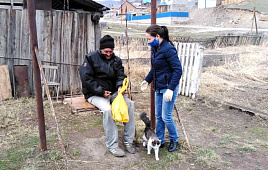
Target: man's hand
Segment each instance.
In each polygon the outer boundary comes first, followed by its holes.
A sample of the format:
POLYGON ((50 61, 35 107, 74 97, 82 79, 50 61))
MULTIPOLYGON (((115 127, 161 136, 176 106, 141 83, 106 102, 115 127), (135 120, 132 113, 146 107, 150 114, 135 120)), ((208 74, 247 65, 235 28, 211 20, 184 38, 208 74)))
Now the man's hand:
POLYGON ((104 98, 108 98, 110 96, 111 92, 109 91, 105 91, 104 94, 104 98))
MULTIPOLYGON (((118 93, 119 95, 120 91, 122 88, 120 85, 118 88, 118 93)), ((125 93, 125 91, 123 91, 122 94, 123 96, 125 93)))

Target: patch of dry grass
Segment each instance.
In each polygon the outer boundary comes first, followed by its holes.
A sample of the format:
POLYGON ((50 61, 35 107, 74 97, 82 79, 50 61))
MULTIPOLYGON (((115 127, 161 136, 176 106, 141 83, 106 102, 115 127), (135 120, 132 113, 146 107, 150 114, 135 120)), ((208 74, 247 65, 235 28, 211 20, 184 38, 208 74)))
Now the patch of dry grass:
POLYGON ((218 98, 222 101, 226 101, 231 102, 248 107, 252 108, 256 108, 260 110, 268 111, 268 105, 264 103, 256 101, 263 101, 263 99, 267 98, 267 94, 264 92, 268 85, 268 72, 267 68, 268 64, 268 49, 264 46, 241 46, 239 47, 230 47, 218 49, 214 51, 225 53, 239 53, 239 56, 234 60, 226 60, 225 64, 221 66, 218 66, 203 68, 203 71, 201 75, 201 83, 199 95, 210 97, 218 98))

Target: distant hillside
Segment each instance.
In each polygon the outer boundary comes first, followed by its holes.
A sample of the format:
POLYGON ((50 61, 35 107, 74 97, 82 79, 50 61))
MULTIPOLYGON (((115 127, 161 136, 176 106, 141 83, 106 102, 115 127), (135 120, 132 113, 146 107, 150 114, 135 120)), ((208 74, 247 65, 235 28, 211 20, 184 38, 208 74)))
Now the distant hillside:
MULTIPOLYGON (((254 0, 246 0, 246 1, 239 3, 230 5, 226 8, 236 8, 245 9, 252 10, 253 12, 254 6, 254 0)), ((268 0, 255 0, 256 2, 256 11, 263 13, 268 13, 268 0)))

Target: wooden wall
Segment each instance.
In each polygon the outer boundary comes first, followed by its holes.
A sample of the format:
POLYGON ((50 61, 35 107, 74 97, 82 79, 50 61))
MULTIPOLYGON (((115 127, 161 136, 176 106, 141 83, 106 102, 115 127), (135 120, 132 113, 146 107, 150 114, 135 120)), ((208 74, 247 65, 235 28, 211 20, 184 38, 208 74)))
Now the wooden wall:
MULTIPOLYGON (((78 70, 81 63, 83 62, 85 54, 95 50, 101 37, 101 31, 98 23, 96 24, 91 21, 91 13, 81 12, 53 11, 44 11, 38 10, 36 13, 37 33, 38 37, 38 43, 41 61, 43 61, 43 64, 58 65, 60 69, 60 80, 62 85, 61 89, 66 92, 70 92, 70 86, 74 90, 81 90, 81 83, 78 70)), ((33 79, 30 46, 30 35, 28 21, 28 14, 26 10, 0 9, 0 65, 8 65, 12 81, 13 69, 13 65, 28 65, 29 70, 28 74, 29 80, 30 91, 34 93, 33 84, 33 79)))

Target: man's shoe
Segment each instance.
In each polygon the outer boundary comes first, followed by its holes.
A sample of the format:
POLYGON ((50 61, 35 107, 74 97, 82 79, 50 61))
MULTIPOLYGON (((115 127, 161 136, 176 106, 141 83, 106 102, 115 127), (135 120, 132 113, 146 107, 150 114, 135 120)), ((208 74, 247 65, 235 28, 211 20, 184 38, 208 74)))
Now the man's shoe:
POLYGON ((172 152, 176 150, 179 144, 177 143, 179 142, 170 141, 170 144, 168 150, 170 152, 172 152))
POLYGON ((118 147, 116 148, 112 148, 114 149, 108 148, 108 149, 111 153, 113 156, 117 157, 121 157, 125 156, 125 154, 123 150, 118 147))
POLYGON ((165 147, 165 143, 164 143, 160 145, 160 148, 164 148, 165 147))
POLYGON ((135 152, 135 149, 131 143, 124 141, 124 140, 123 138, 123 142, 127 151, 132 154, 136 153, 135 152))

